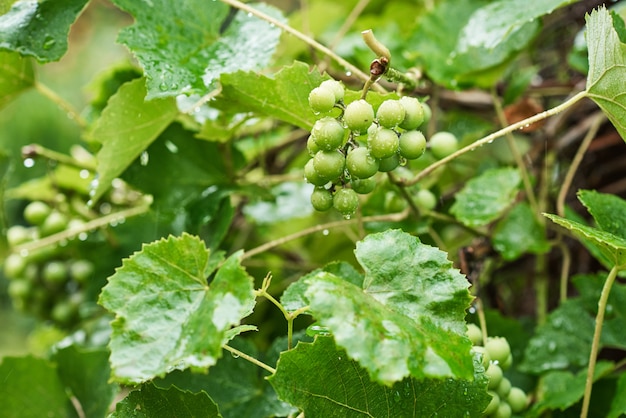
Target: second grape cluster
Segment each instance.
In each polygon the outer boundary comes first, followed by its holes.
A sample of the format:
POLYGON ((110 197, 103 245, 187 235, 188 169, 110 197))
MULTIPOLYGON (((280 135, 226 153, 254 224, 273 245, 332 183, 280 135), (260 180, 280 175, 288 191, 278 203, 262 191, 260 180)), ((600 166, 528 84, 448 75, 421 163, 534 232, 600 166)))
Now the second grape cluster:
MULTIPOLYGON (((304 175, 307 181, 315 186, 311 196, 311 203, 316 210, 325 211, 334 208, 346 217, 352 216, 358 207, 359 201, 358 194, 367 194, 373 191, 376 185, 374 175, 379 172, 390 172, 408 160, 416 159, 424 154, 427 144, 424 134, 419 129, 429 117, 430 109, 415 98, 406 96, 397 100, 391 99, 383 101, 376 111, 368 101, 360 99, 345 105, 343 101, 345 92, 343 85, 335 80, 326 80, 310 92, 309 103, 314 112, 320 116, 314 125, 307 143, 307 148, 311 158, 304 167, 304 175), (337 117, 328 116, 328 112, 337 107, 341 109, 341 114, 337 117)), ((448 152, 451 147, 443 151, 450 153, 456 149, 456 139, 452 134, 439 132, 440 139, 431 138, 431 149, 434 142, 451 142, 455 149, 448 152)))

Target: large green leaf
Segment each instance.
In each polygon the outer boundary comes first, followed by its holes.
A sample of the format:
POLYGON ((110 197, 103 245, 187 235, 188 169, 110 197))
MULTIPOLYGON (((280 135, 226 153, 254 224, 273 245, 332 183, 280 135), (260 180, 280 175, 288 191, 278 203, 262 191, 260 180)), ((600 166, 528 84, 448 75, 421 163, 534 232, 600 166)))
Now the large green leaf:
POLYGON ((58 376, 56 366, 48 361, 30 356, 24 357, 5 357, 0 365, 0 378, 3 382, 0 386, 0 397, 2 405, 2 416, 6 418, 42 417, 59 418, 74 418, 78 416, 67 395, 64 386, 58 376))
POLYGON ((0 51, 0 109, 7 104, 23 91, 31 87, 34 83, 34 72, 31 60, 21 57, 18 53, 10 52, 0 51))
POLYGON ((165 129, 174 119, 178 112, 173 98, 157 99, 149 101, 145 100, 146 94, 145 79, 141 78, 126 83, 110 99, 107 106, 96 123, 91 135, 94 140, 103 144, 97 155, 98 171, 99 177, 98 182, 93 191, 92 200, 97 200, 110 186, 111 181, 122 173, 165 129))
MULTIPOLYGON (((148 98, 174 96, 183 93, 205 94, 221 74, 234 72, 238 70, 258 70, 268 64, 278 43, 281 31, 276 27, 249 14, 237 12, 230 22, 228 5, 217 1, 192 0, 176 3, 175 7, 168 0, 154 0, 150 2, 138 2, 134 0, 114 0, 115 4, 135 17, 135 24, 121 31, 118 40, 131 50, 145 70, 148 90, 148 98)), ((253 4, 254 7, 280 20, 282 16, 278 9, 262 4, 253 4)))
POLYGON ((501 216, 506 209, 512 205, 517 194, 521 178, 517 168, 494 168, 486 171, 466 183, 462 190, 455 195, 456 200, 450 210, 459 221, 469 226, 479 226, 487 224, 501 216))
POLYGON ((605 7, 601 7, 587 16, 587 27, 586 38, 588 47, 589 67, 587 82, 587 95, 599 105, 626 142, 626 98, 623 87, 623 81, 626 77, 626 45, 622 43, 615 28, 615 19, 621 19, 618 15, 609 13, 605 7))
POLYGON ((195 418, 199 417, 206 418, 221 418, 218 407, 205 392, 195 393, 181 390, 175 387, 167 389, 160 389, 156 387, 152 383, 148 383, 135 390, 131 391, 128 396, 116 405, 116 410, 109 418, 195 418))
POLYGON ((541 254, 549 251, 551 247, 546 238, 545 227, 539 223, 529 204, 525 202, 521 202, 513 207, 511 210, 496 226, 493 237, 493 248, 500 253, 505 260, 515 260, 523 254, 528 252, 541 254))
POLYGON ((626 201, 615 195, 602 193, 592 190, 578 190, 578 198, 587 209, 594 219, 599 228, 617 236, 626 239, 626 201))
POLYGON ((318 336, 313 343, 298 343, 295 349, 282 353, 277 366, 277 372, 269 378, 280 398, 302 409, 307 418, 330 417, 427 417, 435 416, 456 417, 480 417, 489 400, 486 390, 487 380, 481 372, 474 374, 468 380, 440 379, 419 380, 407 378, 388 387, 371 381, 367 372, 354 361, 349 359, 345 351, 335 345, 332 338, 318 336))
POLYGON ((0 16, 0 50, 14 51, 24 56, 32 56, 42 63, 59 60, 67 51, 69 30, 71 25, 76 19, 89 0, 24 0, 15 2, 9 11, 5 14, 0 16))
POLYGON ((109 279, 100 296, 99 303, 116 315, 110 344, 112 373, 115 380, 126 383, 140 383, 175 369, 196 368, 206 368, 214 364, 221 355, 222 345, 228 338, 229 329, 250 313, 254 304, 253 281, 239 264, 239 254, 233 255, 214 273, 221 258, 209 257, 209 252, 198 238, 185 234, 180 237, 171 237, 146 245, 123 263, 109 279))
POLYGON ((369 235, 366 239, 357 244, 356 257, 366 271, 363 283, 356 282, 351 272, 347 280, 337 275, 342 274, 340 269, 333 274, 323 271, 302 278, 302 283, 293 288, 289 301, 297 308, 299 299, 310 306, 313 316, 331 331, 338 345, 345 349, 350 357, 358 361, 370 374, 373 380, 390 384, 409 376, 421 379, 427 377, 455 377, 470 378, 473 372, 469 351, 471 346, 465 335, 464 314, 471 300, 468 290, 469 284, 440 250, 421 243, 417 238, 398 230, 390 230, 383 233, 369 235))

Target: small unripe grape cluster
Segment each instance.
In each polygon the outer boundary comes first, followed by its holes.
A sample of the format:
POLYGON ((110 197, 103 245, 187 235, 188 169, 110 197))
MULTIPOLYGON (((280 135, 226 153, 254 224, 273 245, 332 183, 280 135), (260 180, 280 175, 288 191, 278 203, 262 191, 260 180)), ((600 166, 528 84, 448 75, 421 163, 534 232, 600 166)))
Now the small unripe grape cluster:
MULTIPOLYGON (((70 248, 53 245, 41 249, 30 251, 13 252, 5 259, 3 269, 5 277, 9 280, 8 292, 16 309, 35 315, 43 320, 49 320, 62 327, 70 327, 79 321, 79 308, 84 300, 83 287, 94 273, 94 264, 87 259, 77 258, 69 253, 70 248)), ((24 208, 23 216, 30 226, 16 225, 7 229, 7 242, 13 248, 65 230, 72 225, 83 221, 77 218, 72 219, 64 213, 41 201, 32 201, 24 208)))
POLYGON ((508 418, 515 414, 523 412, 528 406, 528 397, 524 391, 517 387, 512 387, 511 383, 508 378, 504 376, 503 372, 509 369, 513 365, 513 360, 510 347, 507 340, 503 337, 489 337, 483 342, 482 332, 479 327, 474 324, 468 324, 468 330, 467 334, 474 345, 472 352, 480 354, 485 370, 485 374, 489 379, 488 388, 488 392, 492 397, 490 402, 483 413, 483 416, 497 418, 508 418))
POLYGON ((325 211, 334 208, 346 217, 350 217, 357 209, 359 202, 358 194, 367 194, 373 191, 376 185, 374 175, 379 172, 390 172, 407 161, 416 159, 424 154, 427 144, 425 136, 417 129, 424 123, 426 116, 425 107, 414 97, 403 97, 398 100, 387 100, 381 103, 376 112, 370 103, 363 99, 356 100, 344 106, 344 86, 336 80, 327 80, 312 90, 309 96, 309 105, 320 117, 313 126, 306 146, 312 158, 305 164, 304 173, 305 179, 316 187, 311 196, 311 203, 316 210, 325 211), (342 112, 337 118, 327 115, 333 108, 339 108, 342 112))

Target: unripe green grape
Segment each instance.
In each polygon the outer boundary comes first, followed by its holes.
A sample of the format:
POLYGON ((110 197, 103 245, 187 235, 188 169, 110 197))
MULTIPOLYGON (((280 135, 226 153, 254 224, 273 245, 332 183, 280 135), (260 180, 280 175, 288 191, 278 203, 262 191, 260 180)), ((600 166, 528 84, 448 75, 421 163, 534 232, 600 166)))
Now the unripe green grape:
POLYGON ((376 186, 376 181, 371 177, 366 179, 353 179, 351 183, 353 189, 356 193, 361 194, 369 194, 374 190, 376 186))
POLYGON ((333 207, 333 197, 332 193, 328 190, 323 188, 318 187, 312 192, 310 200, 312 205, 316 211, 326 211, 333 207))
POLYGON ((399 139, 397 134, 393 130, 386 128, 379 128, 372 132, 372 134, 368 136, 368 146, 370 149, 371 155, 379 159, 387 158, 397 154, 399 146, 399 139))
POLYGON ((378 172, 379 166, 378 160, 371 156, 369 150, 364 147, 359 147, 348 152, 346 159, 346 167, 352 176, 363 179, 371 177, 378 172))
POLYGON ((45 203, 41 201, 34 201, 29 203, 24 210, 24 217, 26 221, 33 225, 38 225, 42 224, 51 212, 50 206, 45 203))
POLYGON ((12 299, 26 299, 31 293, 32 289, 32 285, 29 281, 22 279, 17 280, 13 280, 10 282, 7 290, 12 299))
POLYGON ((408 159, 416 159, 422 156, 426 148, 426 139, 421 131, 410 130, 405 132, 400 135, 399 140, 399 149, 400 155, 408 159))
POLYGON ((513 360, 512 354, 509 354, 509 355, 505 361, 501 364, 501 368, 504 370, 507 370, 512 366, 513 360))
POLYGON ((490 362, 491 360, 487 351, 481 346, 474 346, 471 348, 471 352, 480 354, 482 360, 482 364, 486 371, 490 366, 490 362))
POLYGON ((415 196, 415 202, 418 207, 425 210, 432 210, 436 207, 437 203, 437 198, 430 190, 426 189, 420 189, 415 196))
POLYGON ((321 151, 316 153, 313 159, 313 166, 320 176, 329 180, 333 180, 341 176, 345 167, 345 159, 344 155, 337 151, 321 151))
POLYGON ((376 113, 376 117, 380 125, 386 128, 393 128, 397 126, 404 120, 405 116, 405 110, 398 100, 385 100, 379 107, 376 113))
POLYGON ((63 325, 69 325, 76 316, 77 312, 76 306, 68 300, 61 300, 54 305, 51 312, 51 319, 57 323, 63 325))
POLYGON ((338 81, 333 79, 329 79, 322 82, 319 87, 328 89, 332 91, 335 97, 336 102, 344 98, 345 91, 344 87, 342 83, 338 81))
POLYGON ((318 87, 313 89, 310 93, 308 97, 309 104, 313 111, 319 113, 324 113, 329 111, 335 106, 336 100, 334 92, 328 88, 318 87))
POLYGON ((87 281, 93 274, 95 269, 93 264, 91 261, 82 259, 72 261, 69 267, 69 274, 75 281, 79 283, 83 283, 87 281))
POLYGON ((492 390, 496 390, 503 378, 503 373, 501 368, 495 363, 491 363, 485 372, 485 374, 489 379, 488 388, 492 390))
POLYGON ((31 240, 32 235, 28 228, 21 225, 15 225, 7 229, 7 241, 10 246, 16 246, 31 240))
POLYGON ((510 381, 507 377, 503 377, 499 384, 497 389, 496 390, 501 399, 506 399, 510 391, 512 386, 510 381))
POLYGON ((345 130, 341 124, 335 119, 331 117, 323 117, 315 122, 311 132, 315 139, 315 142, 320 149, 330 151, 339 148, 343 143, 345 130))
POLYGON ((42 271, 42 276, 45 282, 55 285, 65 283, 67 279, 68 270, 64 262, 58 261, 52 261, 45 264, 42 271))
POLYGON ((61 213, 57 211, 52 211, 44 221, 40 227, 41 235, 44 236, 48 236, 65 230, 68 224, 68 220, 66 216, 61 213))
POLYGON ((429 140, 431 152, 435 158, 440 159, 444 158, 458 150, 458 146, 459 146, 457 138, 450 132, 441 131, 434 134, 429 140))
POLYGON ((526 408, 528 403, 528 399, 526 393, 521 389, 513 386, 510 390, 506 400, 510 406, 513 413, 518 413, 522 412, 526 408))
POLYGON ((379 171, 382 172, 389 172, 393 170, 399 166, 400 162, 399 155, 395 154, 390 157, 381 159, 379 161, 379 171))
POLYGON ((493 418, 510 418, 512 414, 512 412, 511 408, 508 403, 504 402, 500 402, 500 403, 497 410, 493 416, 493 418))
POLYGON ((310 159, 305 165, 304 170, 304 174, 306 181, 316 186, 322 186, 328 183, 329 179, 321 176, 316 170, 313 163, 313 159, 310 159))
POLYGON ((345 216, 349 216, 353 214, 356 210, 358 206, 358 196, 356 192, 351 189, 344 188, 336 191, 333 200, 333 205, 335 209, 345 216))
POLYGON ((506 361, 509 355, 511 355, 511 350, 507 340, 503 337, 489 337, 484 345, 487 351, 489 351, 492 361, 502 364, 506 361))
POLYGON ((16 279, 22 275, 26 269, 28 263, 25 258, 18 254, 11 254, 6 257, 4 264, 3 269, 5 276, 9 279, 16 279))
POLYGON ((420 102, 415 97, 403 96, 399 101, 402 106, 405 110, 405 116, 403 120, 399 125, 399 127, 408 130, 413 130, 418 128, 424 121, 425 115, 424 108, 420 102))
MULTIPOLYGON (((476 324, 470 323, 467 326, 467 330, 466 334, 470 340, 471 340, 473 345, 480 345, 482 342, 482 332, 480 328, 476 324)), ((421 189, 424 190, 426 189, 421 189)))
POLYGON ((319 146, 317 144, 314 135, 310 135, 307 140, 307 149, 308 153, 312 156, 316 153, 321 150, 319 146))
POLYGON ((500 403, 500 398, 496 392, 492 391, 488 391, 488 394, 492 396, 491 400, 486 408, 483 412, 483 416, 487 416, 494 413, 497 410, 500 403))
POLYGON ((400 212, 405 209, 407 205, 407 201, 396 193, 390 193, 385 196, 385 208, 386 212, 391 213, 400 212))
POLYGON ((343 120, 347 127, 351 130, 359 133, 366 132, 373 122, 374 118, 374 111, 372 106, 367 101, 360 99, 348 104, 344 112, 343 120))

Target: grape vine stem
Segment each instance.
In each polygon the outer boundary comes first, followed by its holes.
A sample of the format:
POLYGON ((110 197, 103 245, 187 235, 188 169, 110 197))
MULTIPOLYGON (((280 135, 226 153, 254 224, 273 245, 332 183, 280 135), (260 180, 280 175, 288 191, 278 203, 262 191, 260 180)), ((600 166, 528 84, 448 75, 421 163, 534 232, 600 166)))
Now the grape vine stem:
POLYGON ((275 369, 251 356, 240 351, 226 344, 223 344, 222 348, 232 353, 235 357, 240 357, 266 370, 272 374, 276 374, 276 369, 275 369))
POLYGON ((584 90, 557 106, 516 123, 510 125, 478 140, 440 160, 437 161, 427 167, 411 179, 402 181, 404 185, 408 186, 416 184, 435 170, 462 155, 468 152, 472 151, 481 146, 490 143, 494 140, 516 130, 520 129, 539 121, 555 115, 574 105, 575 103, 588 96, 588 92, 584 90))
MULTIPOLYGON (((359 69, 325 46, 316 41, 310 37, 278 20, 237 0, 219 0, 224 3, 264 20, 301 40, 312 47, 329 56, 346 69, 366 83, 370 76, 359 69)), ((376 85, 372 87, 383 94, 385 90, 381 85, 376 85)))

